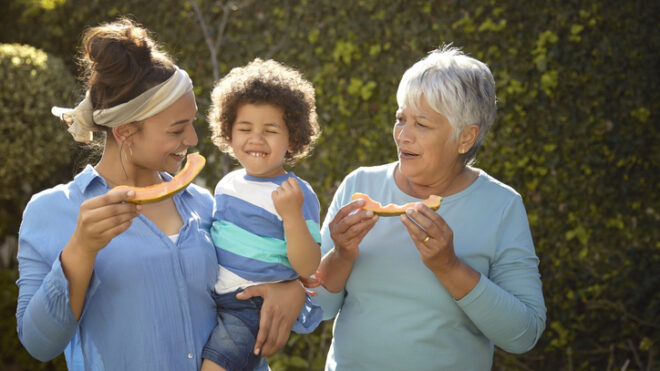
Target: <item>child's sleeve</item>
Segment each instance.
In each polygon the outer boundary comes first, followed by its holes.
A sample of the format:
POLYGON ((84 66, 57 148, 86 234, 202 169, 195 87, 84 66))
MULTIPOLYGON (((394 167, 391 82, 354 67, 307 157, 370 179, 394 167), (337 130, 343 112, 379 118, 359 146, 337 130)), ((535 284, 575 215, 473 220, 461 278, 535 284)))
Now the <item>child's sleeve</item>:
POLYGON ((321 244, 320 223, 320 203, 317 196, 309 184, 303 181, 299 181, 303 190, 305 197, 303 205, 303 215, 311 235, 318 244, 321 244))

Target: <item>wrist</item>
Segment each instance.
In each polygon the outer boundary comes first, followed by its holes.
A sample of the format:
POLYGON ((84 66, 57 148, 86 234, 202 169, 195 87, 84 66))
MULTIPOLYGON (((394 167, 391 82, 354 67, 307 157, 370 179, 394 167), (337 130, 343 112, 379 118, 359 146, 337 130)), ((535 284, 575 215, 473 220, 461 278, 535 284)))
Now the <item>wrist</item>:
POLYGON ((335 245, 332 251, 335 258, 340 261, 348 263, 352 263, 356 260, 359 253, 359 249, 350 249, 335 245))
POLYGON ((443 277, 450 277, 459 270, 461 269, 462 262, 459 258, 454 255, 453 258, 443 265, 437 267, 432 271, 438 278, 443 277))
POLYGON ((304 217, 303 216, 301 208, 300 210, 294 210, 280 214, 280 218, 281 217, 284 224, 300 222, 300 221, 304 221, 304 217))
POLYGON ((74 235, 64 248, 61 255, 67 255, 71 257, 75 257, 76 261, 82 262, 92 260, 90 261, 95 261, 98 251, 96 250, 90 250, 84 243, 77 239, 75 235, 74 235))
POLYGON ((477 284, 480 278, 481 274, 468 265, 463 262, 455 256, 452 262, 447 264, 444 269, 438 270, 434 270, 434 274, 438 280, 455 300, 460 300, 472 290, 477 284))

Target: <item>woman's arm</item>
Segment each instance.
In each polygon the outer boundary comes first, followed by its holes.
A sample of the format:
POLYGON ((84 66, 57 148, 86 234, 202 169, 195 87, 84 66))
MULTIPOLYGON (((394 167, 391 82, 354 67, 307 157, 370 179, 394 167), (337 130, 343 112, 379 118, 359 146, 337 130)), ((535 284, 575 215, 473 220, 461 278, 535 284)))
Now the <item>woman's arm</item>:
MULTIPOLYGON (((44 225, 43 218, 51 213, 53 209, 63 209, 57 202, 74 202, 68 199, 63 200, 44 199, 27 206, 19 234, 19 248, 18 252, 19 272, 19 295, 17 309, 17 329, 19 337, 25 347, 35 358, 44 361, 54 358, 65 349, 76 330, 79 318, 82 314, 84 300, 94 291, 95 287, 90 287, 94 260, 85 262, 85 257, 72 254, 71 246, 77 246, 73 236, 66 245, 67 253, 59 253, 59 248, 47 245, 59 240, 53 236, 71 231, 74 217, 68 218, 64 215, 44 225), (77 272, 85 272, 81 279, 77 272), (65 265, 71 268, 68 273, 65 265)), ((90 218, 85 216, 90 214, 81 207, 78 218, 86 220, 85 225, 89 225, 90 218)), ((112 225, 122 217, 101 218, 112 225)), ((125 199, 126 194, 110 196, 108 200, 125 199)), ((73 235, 80 233, 81 224, 78 224, 73 235)), ((135 205, 118 208, 119 211, 126 208, 135 210, 135 205)), ((94 229, 88 233, 96 233, 94 229)), ((83 239, 88 243, 90 239, 83 239)))
POLYGON ((416 221, 424 230, 404 216, 400 217, 416 246, 424 263, 435 275, 451 295, 458 299, 457 303, 484 334, 499 347, 508 352, 521 353, 530 350, 537 342, 545 327, 545 308, 538 269, 538 259, 535 254, 524 207, 518 197, 507 209, 500 222, 498 250, 490 269, 489 277, 482 275, 456 257, 453 247, 453 236, 451 230, 438 214, 422 205, 408 211, 408 215, 416 221))
POLYGON ((258 355, 261 352, 262 357, 268 357, 284 346, 287 342, 292 328, 300 313, 305 300, 305 290, 301 283, 297 280, 275 283, 267 283, 249 287, 237 294, 237 299, 244 300, 257 296, 263 297, 264 301, 260 314, 260 324, 253 353, 258 355))

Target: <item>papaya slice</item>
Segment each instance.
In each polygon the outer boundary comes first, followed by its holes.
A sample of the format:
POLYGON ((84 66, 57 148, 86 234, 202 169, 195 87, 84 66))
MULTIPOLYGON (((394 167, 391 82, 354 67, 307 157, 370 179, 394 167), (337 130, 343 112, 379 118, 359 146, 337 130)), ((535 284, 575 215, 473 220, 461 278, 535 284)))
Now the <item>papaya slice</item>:
MULTIPOLYGON (((359 199, 363 199, 367 202, 363 208, 365 210, 371 210, 376 214, 382 216, 396 216, 402 214, 404 214, 406 209, 414 206, 417 202, 408 203, 401 205, 390 204, 383 206, 378 202, 373 200, 367 195, 363 193, 355 193, 351 196, 353 200, 359 199)), ((430 195, 426 200, 420 202, 433 210, 439 209, 442 201, 442 197, 434 195, 430 195)))
POLYGON ((138 204, 154 202, 159 201, 172 196, 187 187, 199 173, 205 165, 207 159, 198 153, 189 153, 186 158, 186 162, 183 168, 169 181, 145 187, 136 187, 121 185, 113 188, 110 192, 131 190, 135 191, 135 196, 131 199, 125 201, 138 204))

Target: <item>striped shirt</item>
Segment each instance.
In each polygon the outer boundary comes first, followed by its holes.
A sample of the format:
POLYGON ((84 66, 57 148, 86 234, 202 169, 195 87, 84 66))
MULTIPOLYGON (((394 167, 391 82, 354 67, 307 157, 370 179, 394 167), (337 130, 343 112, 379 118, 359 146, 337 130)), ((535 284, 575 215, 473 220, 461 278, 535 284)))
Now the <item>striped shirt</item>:
POLYGON ((286 242, 282 220, 276 211, 271 196, 272 192, 288 179, 292 177, 298 181, 304 194, 303 215, 311 234, 316 242, 320 244, 320 207, 318 199, 309 184, 291 172, 277 177, 265 178, 249 176, 244 169, 240 169, 227 174, 217 185, 215 191, 215 202, 211 232, 212 239, 217 249, 219 268, 219 275, 215 288, 217 293, 226 293, 260 283, 281 281, 294 279, 299 276, 290 265, 286 252, 286 242))

